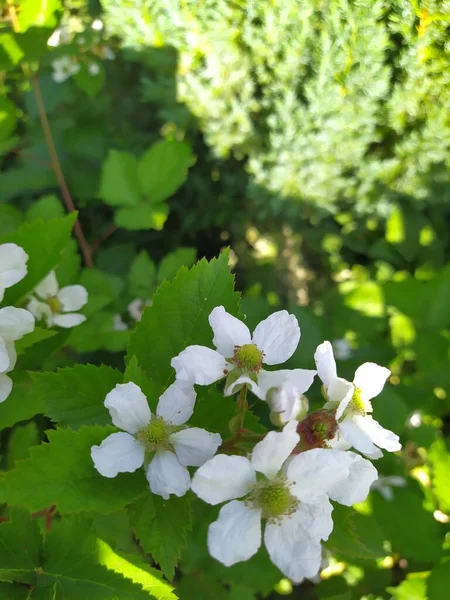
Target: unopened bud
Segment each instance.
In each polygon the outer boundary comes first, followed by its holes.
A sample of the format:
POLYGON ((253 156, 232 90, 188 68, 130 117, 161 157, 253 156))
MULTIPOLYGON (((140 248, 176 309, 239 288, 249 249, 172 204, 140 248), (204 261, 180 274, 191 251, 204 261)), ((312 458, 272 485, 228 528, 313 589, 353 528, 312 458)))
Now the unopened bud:
POLYGON ((296 453, 306 450, 316 448, 327 448, 327 441, 333 439, 336 433, 338 425, 333 411, 323 409, 319 409, 309 415, 298 424, 297 432, 300 436, 300 442, 296 449, 296 453))
POLYGON ((271 409, 270 418, 273 424, 277 426, 281 426, 292 420, 300 420, 304 418, 308 412, 309 404, 307 398, 299 393, 292 381, 287 380, 278 387, 271 389, 267 396, 267 401, 271 409))

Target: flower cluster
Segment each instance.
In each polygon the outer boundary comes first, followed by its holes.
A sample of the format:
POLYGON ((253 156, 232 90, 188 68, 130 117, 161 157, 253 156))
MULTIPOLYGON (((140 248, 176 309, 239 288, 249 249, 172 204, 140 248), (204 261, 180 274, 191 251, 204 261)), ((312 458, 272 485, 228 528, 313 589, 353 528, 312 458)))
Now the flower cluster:
POLYGON ((114 424, 123 431, 111 434, 98 446, 92 447, 91 454, 96 469, 105 477, 114 477, 120 472, 132 472, 144 465, 151 491, 168 499, 171 494, 182 496, 190 489, 202 500, 212 505, 223 504, 216 521, 209 526, 208 548, 211 555, 226 566, 247 560, 256 553, 263 540, 272 562, 295 583, 317 576, 322 560, 322 542, 327 540, 333 528, 331 500, 349 507, 364 500, 378 476, 373 464, 350 447, 373 459, 382 456, 380 448, 393 452, 401 448, 398 437, 372 418, 372 399, 380 393, 390 371, 373 363, 366 363, 357 369, 353 383, 338 377, 331 343, 323 342, 315 352, 316 370, 295 369, 267 370, 262 367, 282 364, 294 354, 300 339, 300 329, 296 318, 285 311, 276 312, 260 323, 252 334, 245 324, 226 312, 223 307, 216 307, 209 316, 215 350, 202 346, 189 346, 171 361, 177 379, 160 397, 155 416, 151 413, 146 398, 135 383, 118 384, 104 399, 114 424), (196 398, 195 385, 210 385, 224 379, 224 396, 238 393, 235 436, 223 444, 220 435, 186 425, 194 410, 196 398), (241 444, 248 441, 243 428, 248 390, 269 406, 271 422, 282 430, 267 432, 249 453, 241 444), (308 414, 308 402, 304 394, 311 386, 317 373, 323 383, 324 407, 308 414), (192 479, 187 467, 197 467, 192 479))
MULTIPOLYGON (((33 331, 35 323, 33 315, 25 309, 9 306, 0 308, 0 402, 5 401, 11 392, 13 384, 7 373, 11 372, 15 366, 17 357, 14 342, 33 331)), ((12 243, 0 244, 0 303, 3 299, 6 289, 16 284, 26 276, 28 256, 22 248, 12 243)))
POLYGON ((88 298, 88 292, 82 285, 74 285, 66 286, 60 289, 55 272, 51 271, 36 287, 28 302, 27 309, 39 320, 45 319, 48 327, 55 325, 64 328, 71 328, 81 324, 86 320, 85 316, 77 312, 86 305, 88 298))

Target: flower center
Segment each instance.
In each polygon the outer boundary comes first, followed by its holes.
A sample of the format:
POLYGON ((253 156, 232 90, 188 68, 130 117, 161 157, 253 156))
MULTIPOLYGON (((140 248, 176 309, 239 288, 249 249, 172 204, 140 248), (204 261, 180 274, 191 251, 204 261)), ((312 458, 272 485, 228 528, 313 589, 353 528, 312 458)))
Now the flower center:
POLYGON ((233 360, 240 369, 247 372, 259 372, 262 366, 262 362, 264 354, 255 344, 247 344, 240 346, 235 346, 233 360))
POLYGON ((157 417, 153 417, 149 424, 143 429, 139 431, 135 434, 136 439, 143 444, 148 451, 152 451, 170 448, 170 436, 176 429, 168 424, 168 423, 161 418, 157 417))
POLYGON ((351 412, 365 416, 368 412, 372 412, 372 406, 369 400, 364 401, 362 398, 362 390, 355 387, 353 395, 349 405, 349 408, 351 412))
POLYGON ((262 481, 254 486, 254 487, 245 501, 251 502, 254 506, 262 509, 262 517, 270 521, 274 522, 278 520, 283 516, 293 514, 298 506, 299 502, 291 493, 289 489, 289 484, 283 476, 275 479, 262 481))
POLYGON ((47 298, 47 303, 51 309, 52 313, 57 314, 62 312, 62 304, 60 300, 55 296, 54 296, 47 298))

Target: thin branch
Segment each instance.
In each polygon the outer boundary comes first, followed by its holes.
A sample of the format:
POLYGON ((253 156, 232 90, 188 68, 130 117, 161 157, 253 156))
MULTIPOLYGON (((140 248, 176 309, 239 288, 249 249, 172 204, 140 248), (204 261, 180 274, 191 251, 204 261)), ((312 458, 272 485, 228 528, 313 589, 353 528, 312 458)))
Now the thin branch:
MULTIPOLYGON (((24 64, 23 69, 25 74, 30 77, 31 82, 35 95, 39 113, 41 124, 48 148, 51 160, 51 167, 55 172, 64 202, 68 211, 73 212, 77 210, 69 192, 56 149, 53 136, 45 108, 38 80, 36 76, 32 74, 28 66, 24 64)), ((91 249, 85 238, 79 219, 74 224, 74 231, 84 258, 85 264, 89 267, 93 267, 92 254, 91 249)), ((8 0, 9 15, 15 32, 20 33, 20 26, 15 7, 14 0, 8 0)))
POLYGON ((112 225, 102 234, 92 243, 91 250, 92 253, 96 252, 103 242, 107 239, 119 229, 117 225, 112 225))

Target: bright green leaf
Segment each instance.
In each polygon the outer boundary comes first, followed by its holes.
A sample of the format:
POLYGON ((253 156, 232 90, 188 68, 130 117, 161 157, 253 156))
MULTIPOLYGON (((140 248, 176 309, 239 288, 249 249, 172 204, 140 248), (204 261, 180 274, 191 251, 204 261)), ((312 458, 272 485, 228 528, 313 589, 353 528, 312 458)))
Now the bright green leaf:
POLYGON ((129 279, 130 283, 133 288, 133 294, 135 294, 137 298, 145 299, 149 299, 153 294, 155 283, 154 281, 156 269, 155 265, 145 250, 143 250, 134 259, 129 272, 129 279))
POLYGON ((26 217, 28 221, 35 221, 40 219, 47 220, 55 218, 59 218, 64 216, 64 210, 60 200, 59 199, 56 194, 50 194, 33 201, 27 212, 26 217))
POLYGON ((18 581, 31 584, 35 581, 36 576, 35 569, 39 565, 41 546, 41 538, 37 522, 26 512, 20 509, 13 509, 9 514, 10 521, 0 524, 0 579, 3 581, 18 581))
POLYGON ((448 596, 448 592, 450 588, 450 561, 447 559, 434 566, 427 581, 427 600, 443 600, 448 596))
POLYGON ((141 201, 141 197, 139 188, 137 160, 132 154, 111 149, 103 165, 99 195, 105 202, 113 206, 135 206, 141 201))
POLYGON ((16 461, 24 459, 28 457, 30 447, 31 447, 39 443, 40 439, 39 429, 35 421, 31 421, 27 423, 16 425, 12 431, 8 442, 7 465, 7 469, 13 468, 16 461))
POLYGON ((440 508, 444 511, 450 513, 450 453, 443 440, 437 440, 431 445, 429 452, 429 458, 433 467, 432 472, 433 489, 435 494, 438 499, 440 508))
POLYGON ((157 279, 160 282, 166 279, 170 280, 174 278, 177 272, 182 266, 191 267, 194 263, 196 259, 196 248, 180 247, 175 250, 167 254, 161 261, 158 267, 157 279))
POLYGON ((138 205, 128 208, 122 208, 117 211, 115 215, 115 221, 118 226, 130 230, 137 230, 152 229, 161 230, 167 220, 169 209, 165 203, 161 203, 154 205, 147 202, 144 202, 138 205))

